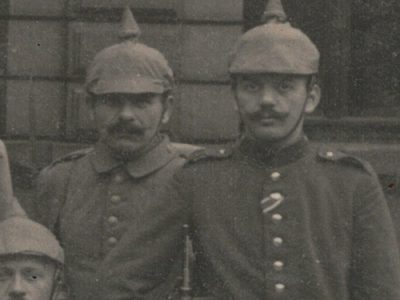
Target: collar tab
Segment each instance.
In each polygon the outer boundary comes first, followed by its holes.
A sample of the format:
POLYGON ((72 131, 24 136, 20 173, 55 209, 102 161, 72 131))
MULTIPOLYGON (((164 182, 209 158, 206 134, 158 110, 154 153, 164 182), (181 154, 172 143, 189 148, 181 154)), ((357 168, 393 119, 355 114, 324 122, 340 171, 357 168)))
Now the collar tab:
POLYGON ((156 171, 164 166, 173 159, 178 156, 177 152, 170 145, 168 137, 164 137, 160 143, 149 151, 145 153, 141 156, 134 160, 125 162, 115 159, 110 153, 106 146, 99 143, 96 148, 91 157, 92 165, 96 172, 101 173, 107 173, 119 167, 123 167, 133 178, 140 178, 156 171))

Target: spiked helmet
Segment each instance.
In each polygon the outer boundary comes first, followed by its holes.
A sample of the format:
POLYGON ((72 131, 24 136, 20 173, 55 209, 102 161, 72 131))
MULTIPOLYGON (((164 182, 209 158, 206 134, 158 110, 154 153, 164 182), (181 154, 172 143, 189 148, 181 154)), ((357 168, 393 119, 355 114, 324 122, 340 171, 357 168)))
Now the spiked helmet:
POLYGON ((124 11, 118 36, 121 41, 117 44, 104 49, 97 54, 88 69, 86 81, 86 89, 88 93, 98 95, 112 93, 152 93, 161 94, 168 90, 172 89, 173 83, 173 72, 164 56, 156 49, 149 47, 138 41, 141 34, 141 31, 128 6, 124 11))
POLYGON ((287 17, 280 0, 268 0, 263 17, 264 24, 256 27, 246 32, 238 39, 229 62, 229 71, 231 75, 240 74, 248 74, 267 73, 288 74, 309 75, 318 73, 320 55, 318 49, 310 39, 300 30, 295 28, 287 21, 287 17))

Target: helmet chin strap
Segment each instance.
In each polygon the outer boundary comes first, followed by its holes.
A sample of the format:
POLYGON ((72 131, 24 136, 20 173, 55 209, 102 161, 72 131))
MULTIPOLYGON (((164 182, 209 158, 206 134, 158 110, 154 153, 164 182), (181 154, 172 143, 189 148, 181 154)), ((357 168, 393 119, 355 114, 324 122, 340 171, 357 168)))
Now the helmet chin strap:
POLYGON ((296 121, 296 122, 290 131, 286 134, 282 140, 284 140, 290 137, 295 131, 299 126, 302 121, 303 120, 304 120, 305 113, 305 109, 307 104, 307 98, 306 98, 303 105, 301 113, 296 121))

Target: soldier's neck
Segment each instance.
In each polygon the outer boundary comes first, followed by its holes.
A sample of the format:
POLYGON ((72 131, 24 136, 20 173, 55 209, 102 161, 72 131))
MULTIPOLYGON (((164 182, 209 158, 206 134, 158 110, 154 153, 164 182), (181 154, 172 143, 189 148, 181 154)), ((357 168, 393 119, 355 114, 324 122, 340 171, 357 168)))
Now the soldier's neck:
POLYGON ((290 147, 305 139, 306 139, 302 127, 298 127, 286 137, 278 140, 266 140, 258 139, 251 135, 244 135, 243 140, 247 141, 256 147, 260 149, 265 149, 266 152, 278 152, 283 149, 290 147))

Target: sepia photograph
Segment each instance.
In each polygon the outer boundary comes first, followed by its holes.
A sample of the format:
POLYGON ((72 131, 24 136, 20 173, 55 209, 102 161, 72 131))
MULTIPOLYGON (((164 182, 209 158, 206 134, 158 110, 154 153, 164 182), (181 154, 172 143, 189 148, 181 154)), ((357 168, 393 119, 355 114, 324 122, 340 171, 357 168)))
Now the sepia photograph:
POLYGON ((400 300, 400 0, 0 0, 0 300, 400 300))

